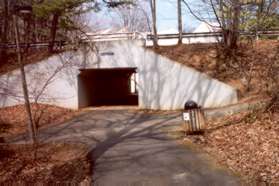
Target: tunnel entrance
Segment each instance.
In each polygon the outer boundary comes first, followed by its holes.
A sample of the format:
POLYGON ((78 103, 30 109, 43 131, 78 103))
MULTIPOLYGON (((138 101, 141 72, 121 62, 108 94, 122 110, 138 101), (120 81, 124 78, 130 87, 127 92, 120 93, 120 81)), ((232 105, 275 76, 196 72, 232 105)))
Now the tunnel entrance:
POLYGON ((97 69, 81 69, 78 78, 78 94, 79 108, 82 108, 91 106, 128 105, 138 105, 138 95, 136 87, 136 68, 101 68, 97 69))

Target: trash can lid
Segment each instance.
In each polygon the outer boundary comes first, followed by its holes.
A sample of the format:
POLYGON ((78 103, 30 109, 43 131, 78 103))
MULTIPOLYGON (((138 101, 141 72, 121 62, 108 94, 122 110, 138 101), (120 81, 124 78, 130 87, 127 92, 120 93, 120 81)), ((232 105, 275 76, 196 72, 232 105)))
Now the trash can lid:
POLYGON ((191 100, 189 101, 187 101, 184 106, 184 110, 187 110, 194 109, 198 108, 198 104, 195 102, 191 100))

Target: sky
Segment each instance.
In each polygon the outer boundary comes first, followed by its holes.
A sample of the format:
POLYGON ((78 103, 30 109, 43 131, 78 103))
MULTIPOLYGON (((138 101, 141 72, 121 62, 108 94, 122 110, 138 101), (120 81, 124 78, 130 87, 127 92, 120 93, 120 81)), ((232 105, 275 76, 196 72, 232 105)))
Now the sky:
MULTIPOLYGON (((158 0, 157 5, 157 18, 158 23, 157 27, 159 32, 161 31, 162 32, 166 30, 172 29, 177 30, 177 4, 176 0, 158 0)), ((192 16, 184 4, 182 2, 182 12, 183 18, 182 16, 184 30, 185 29, 187 30, 191 29, 190 30, 196 27, 200 24, 200 22, 192 16)), ((192 2, 188 0, 189 4, 192 2)))
MULTIPOLYGON (((169 31, 176 32, 177 30, 177 0, 157 0, 157 24, 158 32, 164 32, 169 31)), ((94 16, 90 16, 90 22, 92 26, 97 25, 98 27, 102 27, 102 29, 107 28, 109 28, 114 23, 118 21, 112 18, 115 16, 113 15, 112 11, 108 11, 105 7, 101 11, 97 13, 94 13, 94 16), (102 23, 104 24, 99 24, 102 23)), ((185 5, 182 2, 183 28, 187 31, 191 31, 198 26, 202 22, 198 21, 194 16, 193 17, 185 5)), ((186 0, 190 6, 194 8, 199 0, 186 0)))

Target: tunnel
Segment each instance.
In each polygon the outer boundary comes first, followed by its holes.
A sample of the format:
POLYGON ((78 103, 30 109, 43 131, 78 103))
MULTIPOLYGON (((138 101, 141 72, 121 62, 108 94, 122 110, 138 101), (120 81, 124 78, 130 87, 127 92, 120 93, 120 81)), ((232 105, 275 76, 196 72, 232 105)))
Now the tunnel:
POLYGON ((78 76, 78 102, 79 108, 91 107, 98 106, 126 105, 138 105, 138 96, 136 88, 136 68, 99 68, 97 69, 80 69, 80 72, 78 76))

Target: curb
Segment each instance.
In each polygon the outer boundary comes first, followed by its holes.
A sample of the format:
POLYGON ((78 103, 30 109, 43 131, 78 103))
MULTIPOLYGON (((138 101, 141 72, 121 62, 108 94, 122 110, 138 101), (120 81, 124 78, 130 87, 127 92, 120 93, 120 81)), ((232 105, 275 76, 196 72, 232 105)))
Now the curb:
POLYGON ((235 114, 242 112, 249 111, 254 111, 259 110, 264 108, 270 103, 271 99, 266 99, 264 100, 256 101, 248 103, 244 103, 236 104, 224 107, 209 109, 204 109, 205 118, 208 119, 212 119, 227 116, 235 114))

